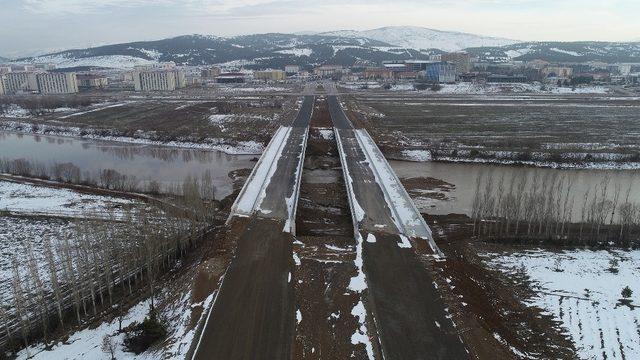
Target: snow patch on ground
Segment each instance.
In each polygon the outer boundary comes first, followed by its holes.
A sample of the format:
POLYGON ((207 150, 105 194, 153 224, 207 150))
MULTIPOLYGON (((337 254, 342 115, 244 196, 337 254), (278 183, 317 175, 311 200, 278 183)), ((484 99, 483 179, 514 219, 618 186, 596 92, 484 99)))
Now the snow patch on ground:
POLYGON ((375 359, 373 352, 373 347, 368 335, 368 332, 366 324, 366 310, 362 301, 359 301, 356 305, 352 310, 351 314, 357 318, 360 326, 356 331, 351 337, 351 343, 354 345, 360 344, 364 344, 367 352, 368 359, 375 359))
POLYGON ((363 250, 363 240, 362 236, 358 233, 357 235, 356 256, 354 263, 357 269, 357 273, 356 276, 352 277, 349 284, 348 289, 359 293, 367 289, 366 279, 365 275, 363 271, 363 256, 362 258, 363 250))
POLYGON ((327 128, 318 128, 321 138, 322 138, 325 140, 329 140, 329 141, 334 139, 334 133, 333 129, 327 128))
POLYGON ((111 108, 120 107, 134 102, 122 102, 124 103, 110 104, 112 105, 103 106, 93 109, 85 111, 73 113, 65 116, 60 117, 59 119, 65 119, 90 113, 100 111, 111 108))
POLYGON ((431 152, 428 150, 403 150, 402 152, 402 156, 403 156, 405 160, 419 162, 429 162, 433 160, 431 152))
POLYGON ((507 274, 524 273, 529 276, 537 293, 527 304, 538 307, 559 321, 577 347, 579 357, 587 359, 605 358, 612 359, 640 359, 640 341, 638 341, 638 332, 640 321, 640 310, 620 303, 622 289, 628 285, 633 292, 631 305, 640 306, 640 251, 571 250, 556 252, 541 250, 532 250, 513 254, 487 254, 488 258, 487 263, 492 267, 499 269, 507 274), (608 269, 615 268, 617 272, 608 269))
POLYGON ((131 200, 79 193, 71 190, 4 181, 0 181, 0 210, 10 212, 15 214, 30 215, 58 216, 78 218, 89 216, 94 217, 108 217, 107 209, 114 209, 116 217, 121 211, 116 210, 123 206, 135 204, 131 200))
MULTIPOLYGON (((572 88, 573 87, 567 87, 547 86, 543 87, 539 84, 523 83, 489 83, 485 84, 463 82, 454 84, 442 84, 440 90, 436 92, 430 89, 419 92, 443 94, 498 94, 502 93, 506 94, 513 93, 553 94, 606 94, 610 92, 609 88, 602 86, 588 86, 572 88)), ((391 88, 396 91, 409 91, 414 89, 413 84, 399 84, 391 88)))
MULTIPOLYGON (((67 360, 75 359, 79 360, 90 359, 109 359, 108 355, 102 352, 102 342, 105 336, 111 336, 115 343, 121 344, 124 339, 124 334, 118 334, 119 323, 117 318, 110 322, 106 322, 93 329, 87 329, 79 331, 71 335, 65 343, 61 342, 54 345, 52 351, 46 351, 43 345, 32 346, 18 354, 18 359, 67 360)), ((134 322, 139 322, 143 321, 148 312, 150 302, 145 300, 131 308, 124 317, 122 323, 123 328, 134 322)), ((148 358, 147 354, 143 354, 139 356, 123 351, 122 347, 118 345, 115 355, 117 359, 143 359, 148 358)))
POLYGON ((3 111, 5 112, 0 113, 0 116, 4 117, 13 118, 26 118, 30 117, 30 116, 27 110, 15 104, 11 104, 3 111))

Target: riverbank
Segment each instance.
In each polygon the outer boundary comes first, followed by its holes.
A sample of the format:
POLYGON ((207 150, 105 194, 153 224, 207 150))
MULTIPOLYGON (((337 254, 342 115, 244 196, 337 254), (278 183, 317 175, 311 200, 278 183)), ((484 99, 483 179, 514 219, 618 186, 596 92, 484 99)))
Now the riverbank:
POLYGON ((232 155, 260 155, 264 149, 264 145, 253 141, 241 141, 237 142, 221 138, 205 138, 200 140, 187 138, 180 140, 171 140, 167 141, 157 139, 153 131, 137 131, 134 137, 123 135, 123 132, 116 130, 96 129, 57 125, 44 124, 36 122, 0 120, 0 131, 4 131, 21 134, 44 135, 53 135, 57 136, 91 140, 113 141, 117 142, 133 144, 163 146, 187 149, 212 150, 219 151, 232 155))

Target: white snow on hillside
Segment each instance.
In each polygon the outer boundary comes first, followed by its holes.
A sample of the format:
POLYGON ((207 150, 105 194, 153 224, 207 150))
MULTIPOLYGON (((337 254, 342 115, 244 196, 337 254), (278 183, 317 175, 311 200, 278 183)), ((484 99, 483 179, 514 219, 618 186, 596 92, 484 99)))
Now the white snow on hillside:
POLYGON ((288 49, 276 51, 274 52, 281 54, 293 55, 298 57, 303 56, 309 56, 313 53, 312 49, 306 48, 296 48, 292 49, 288 49))
POLYGON ((53 63, 59 68, 66 68, 84 66, 90 66, 110 68, 116 68, 127 69, 139 65, 146 65, 155 64, 157 61, 153 61, 131 56, 119 55, 98 56, 82 58, 71 58, 61 54, 56 54, 52 55, 45 55, 30 59, 29 62, 34 63, 53 63))
POLYGON ((526 304, 538 307, 561 323, 566 333, 575 344, 580 358, 585 359, 640 359, 640 341, 638 341, 638 325, 640 321, 640 311, 634 307, 639 305, 638 296, 640 292, 640 251, 601 251, 581 250, 556 252, 540 250, 532 250, 524 252, 509 254, 489 254, 488 264, 508 274, 523 272, 530 277, 536 295, 526 304), (620 302, 622 289, 628 286, 632 290, 631 305, 625 305, 620 302))
POLYGON ((406 27, 385 27, 377 29, 362 31, 345 30, 323 33, 323 35, 348 37, 351 38, 366 38, 383 42, 400 47, 416 49, 416 50, 433 48, 445 51, 458 51, 470 47, 493 46, 503 46, 517 43, 519 41, 500 38, 482 36, 465 33, 434 30, 426 28, 405 26, 406 27))
POLYGON ((561 53, 573 56, 578 57, 582 56, 582 54, 572 51, 564 50, 557 48, 551 48, 550 50, 554 51, 555 52, 561 53))

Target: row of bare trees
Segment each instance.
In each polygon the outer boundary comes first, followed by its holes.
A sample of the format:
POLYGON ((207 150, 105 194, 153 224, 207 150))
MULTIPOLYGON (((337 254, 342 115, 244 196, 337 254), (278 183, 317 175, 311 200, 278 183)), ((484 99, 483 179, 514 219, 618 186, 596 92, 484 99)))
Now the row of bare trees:
POLYGON ((198 182, 198 192, 206 199, 215 199, 212 171, 207 170, 197 179, 187 175, 183 182, 169 185, 163 185, 156 181, 144 181, 133 175, 123 174, 113 169, 103 169, 95 172, 87 171, 82 172, 79 167, 71 163, 56 163, 49 165, 39 162, 22 159, 10 159, 0 158, 0 173, 5 173, 27 177, 79 185, 83 185, 127 192, 143 192, 153 194, 165 193, 166 194, 181 195, 184 189, 184 183, 189 183, 198 182))
MULTIPOLYGON (((207 193, 202 192, 203 187, 212 185, 189 177, 182 185, 182 192, 178 206, 162 208, 142 204, 130 210, 113 211, 103 220, 78 220, 73 223, 73 233, 61 238, 43 237, 39 240, 27 234, 16 234, 16 242, 22 244, 23 251, 15 251, 11 257, 11 278, 2 280, 10 282, 9 291, 0 295, 0 351, 4 348, 12 350, 28 346, 33 339, 42 339, 48 345, 52 332, 65 332, 99 316, 101 311, 116 307, 122 309, 131 295, 146 290, 153 304, 161 274, 172 267, 187 251, 197 245, 212 224, 216 211, 216 204, 206 198, 214 196, 212 189, 207 193)), ((85 213, 87 219, 99 218, 85 213)))
POLYGON ((473 227, 474 235, 492 240, 529 241, 547 241, 564 245, 583 245, 594 246, 611 245, 627 247, 637 247, 640 243, 640 204, 632 202, 631 196, 633 191, 632 183, 623 189, 620 183, 612 184, 610 176, 605 176, 598 184, 586 189, 576 187, 575 176, 558 172, 548 172, 543 175, 535 170, 533 174, 524 171, 506 180, 504 175, 497 177, 485 172, 476 179, 475 192, 472 208, 473 227))

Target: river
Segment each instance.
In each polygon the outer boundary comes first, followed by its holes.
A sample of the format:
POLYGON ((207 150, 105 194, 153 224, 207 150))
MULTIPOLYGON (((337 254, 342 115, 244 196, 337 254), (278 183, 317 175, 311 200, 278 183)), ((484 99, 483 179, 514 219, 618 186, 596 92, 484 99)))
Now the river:
MULTIPOLYGON (((455 186, 447 195, 447 200, 428 199, 415 201, 421 211, 435 215, 443 215, 454 213, 470 215, 476 189, 476 179, 480 176, 487 177, 492 176, 495 184, 504 176, 506 192, 511 178, 525 176, 529 180, 525 191, 529 190, 534 176, 556 175, 565 176, 573 181, 570 191, 575 201, 574 205, 573 219, 577 221, 583 202, 584 195, 588 190, 592 196, 595 188, 608 178, 609 182, 607 199, 614 200, 615 185, 619 184, 620 191, 619 200, 624 202, 627 191, 630 186, 629 201, 640 205, 640 170, 587 170, 535 168, 487 164, 464 163, 418 162, 398 161, 389 161, 399 178, 429 177, 442 180, 455 186)), ((568 180, 563 187, 566 191, 568 180)))
POLYGON ((156 181, 164 186, 180 184, 187 176, 200 178, 207 170, 211 172, 216 193, 216 198, 220 199, 232 194, 232 182, 228 175, 230 171, 247 168, 251 169, 254 165, 253 155, 230 155, 220 151, 212 150, 192 149, 85 139, 67 137, 20 134, 0 132, 0 159, 23 159, 48 165, 59 163, 71 163, 79 167, 82 173, 89 172, 95 174, 104 169, 113 169, 124 175, 135 177, 143 182, 156 181))

